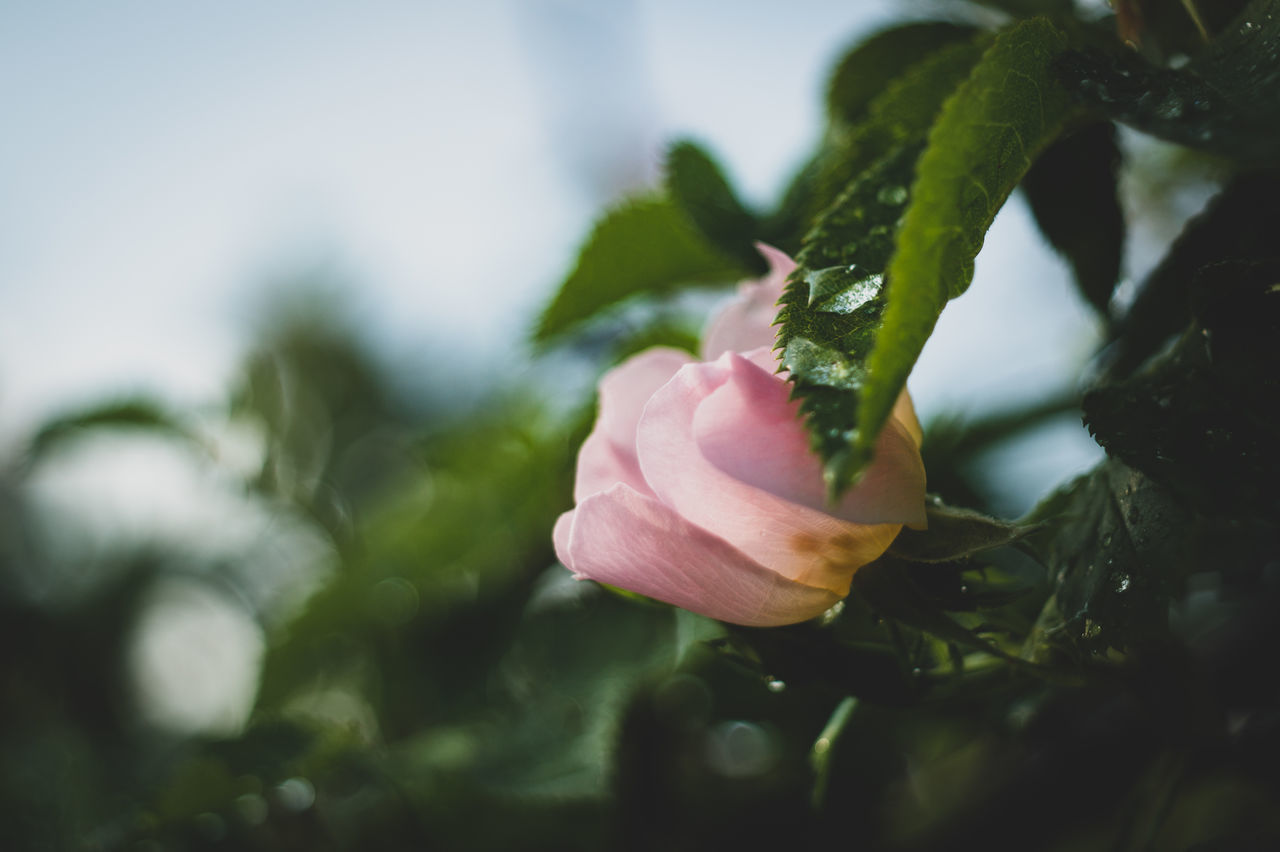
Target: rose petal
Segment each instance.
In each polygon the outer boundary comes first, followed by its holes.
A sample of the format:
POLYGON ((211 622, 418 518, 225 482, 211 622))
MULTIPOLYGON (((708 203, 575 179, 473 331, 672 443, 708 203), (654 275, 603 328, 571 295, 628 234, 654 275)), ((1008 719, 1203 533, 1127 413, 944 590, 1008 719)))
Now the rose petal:
POLYGON ((642 476, 635 456, 635 431, 643 408, 655 390, 671 378, 680 367, 693 360, 689 354, 672 348, 656 347, 637 354, 606 373, 599 382, 599 414, 592 432, 584 442, 579 454, 574 490, 575 501, 580 501, 590 495, 606 489, 619 482, 624 482, 643 493, 651 493, 642 476))
POLYGON ((794 623, 818 616, 841 598, 830 591, 793 582, 763 567, 724 540, 691 523, 655 499, 644 496, 623 484, 589 498, 557 522, 555 535, 561 560, 578 576, 613 585, 721 620, 751 626, 772 626, 794 623), (568 542, 562 554, 560 542, 563 537, 568 542))
POLYGON ((892 419, 896 420, 907 432, 911 437, 918 449, 922 446, 923 436, 923 430, 914 408, 913 402, 905 386, 897 399, 891 414, 892 419))
POLYGON ((569 551, 569 540, 575 509, 562 513, 557 519, 553 528, 553 543, 555 552, 560 562, 572 571, 574 570, 569 551))
POLYGON ((789 374, 786 370, 779 370, 782 353, 767 346, 738 353, 744 358, 770 374, 784 381, 789 374))
POLYGON ((881 433, 874 461, 856 486, 846 492, 835 507, 828 503, 821 461, 810 449, 808 436, 798 416, 798 403, 789 400, 789 384, 740 357, 731 360, 732 379, 713 391, 698 407, 693 424, 693 436, 704 456, 716 467, 738 480, 795 503, 860 524, 915 522, 924 518, 925 475, 917 446, 901 425, 892 420, 881 433))
POLYGON ((711 361, 728 351, 743 352, 763 347, 772 348, 776 337, 773 325, 777 312, 776 304, 782 295, 786 279, 797 265, 784 252, 762 243, 757 243, 756 247, 769 263, 770 271, 763 279, 739 283, 737 295, 713 316, 704 333, 701 353, 704 360, 711 361))
POLYGON ((768 278, 777 280, 778 293, 780 298, 785 280, 796 269, 797 265, 795 261, 783 251, 761 241, 757 241, 753 244, 756 249, 766 260, 770 267, 768 278))
POLYGON ((670 347, 652 347, 632 356, 604 374, 598 385, 600 411, 595 431, 601 431, 614 443, 632 446, 636 428, 644 407, 654 392, 671 378, 679 368, 694 361, 689 353, 670 347))
POLYGON ((625 483, 642 493, 652 495, 652 490, 645 481, 634 450, 634 442, 629 448, 614 443, 601 431, 593 431, 584 441, 579 453, 574 486, 574 501, 580 502, 593 494, 606 490, 618 483, 625 483))
MULTIPOLYGON (((902 521, 869 525, 851 523, 829 515, 826 511, 787 499, 728 473, 702 454, 694 432, 698 407, 706 398, 731 381, 751 380, 753 402, 770 409, 753 414, 750 428, 741 428, 736 439, 748 446, 748 460, 783 475, 772 458, 778 440, 787 444, 786 465, 798 461, 791 445, 801 446, 803 459, 809 458, 800 424, 786 399, 786 385, 740 356, 729 352, 712 364, 688 364, 654 394, 644 411, 637 432, 637 455, 645 480, 660 500, 693 523, 727 540, 754 560, 797 582, 828 589, 843 598, 854 570, 882 554, 899 531, 902 521), (758 377, 773 384, 769 393, 758 377)), ((735 427, 731 423, 720 440, 735 440, 735 427)), ((923 512, 923 479, 921 475, 919 498, 923 512)))

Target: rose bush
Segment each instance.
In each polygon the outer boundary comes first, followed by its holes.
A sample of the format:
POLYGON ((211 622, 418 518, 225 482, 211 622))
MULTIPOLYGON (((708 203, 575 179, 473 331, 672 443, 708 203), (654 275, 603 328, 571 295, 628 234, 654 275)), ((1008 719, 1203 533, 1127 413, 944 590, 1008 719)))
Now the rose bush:
POLYGON ((559 518, 553 531, 557 556, 579 578, 590 578, 728 622, 754 626, 783 625, 816 617, 847 595, 854 571, 883 554, 903 525, 924 525, 925 476, 919 450, 921 430, 905 390, 880 438, 874 461, 858 484, 835 505, 828 505, 819 459, 814 457, 772 350, 775 307, 794 262, 780 251, 760 246, 772 269, 764 279, 741 283, 737 297, 715 317, 704 336, 701 363, 678 349, 654 348, 638 354, 607 373, 599 384, 599 416, 579 455, 574 494, 577 506, 559 518))

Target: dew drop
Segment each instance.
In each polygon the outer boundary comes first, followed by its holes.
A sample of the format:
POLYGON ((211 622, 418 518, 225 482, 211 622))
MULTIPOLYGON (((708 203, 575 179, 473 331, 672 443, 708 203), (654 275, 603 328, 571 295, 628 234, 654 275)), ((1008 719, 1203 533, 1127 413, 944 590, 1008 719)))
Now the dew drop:
POLYGON ((877 200, 884 205, 897 206, 905 203, 908 197, 908 190, 903 186, 885 186, 880 189, 877 194, 877 200))
POLYGON ((852 313, 878 296, 883 286, 883 275, 875 274, 855 282, 837 294, 821 307, 824 312, 846 314, 852 313))
POLYGON ((1179 118, 1183 113, 1184 103, 1180 96, 1173 92, 1168 92, 1156 108, 1156 114, 1162 118, 1171 120, 1179 118))
POLYGON ((845 607, 845 603, 842 599, 825 611, 821 617, 820 624, 825 627, 830 625, 839 619, 845 607))

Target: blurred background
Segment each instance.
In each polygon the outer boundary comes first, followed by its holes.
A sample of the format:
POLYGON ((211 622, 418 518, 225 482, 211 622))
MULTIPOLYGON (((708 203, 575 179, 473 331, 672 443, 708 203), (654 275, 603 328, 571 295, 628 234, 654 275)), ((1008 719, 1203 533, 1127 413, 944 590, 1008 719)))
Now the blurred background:
MULTIPOLYGON (((796 0, 780 8, 722 2, 542 0, 340 3, 28 2, 8 0, 0 15, 0 517, 5 679, 0 781, 13 834, 32 847, 234 843, 270 826, 275 845, 322 849, 379 824, 393 837, 420 837, 401 820, 469 818, 442 789, 479 808, 503 791, 536 787, 593 826, 601 815, 576 796, 603 783, 602 742, 616 727, 624 679, 684 653, 714 627, 567 585, 549 547, 550 523, 565 501, 576 445, 563 435, 588 423, 593 364, 564 354, 532 361, 526 335, 602 207, 657 180, 666 144, 688 135, 718 154, 748 201, 771 204, 818 139, 824 77, 847 44, 889 22, 930 10, 925 4, 796 0), (573 644, 603 623, 615 639, 597 654, 573 644), (576 607, 571 631, 539 621, 564 606, 576 607), (568 660, 547 680, 539 662, 568 660)), ((978 415, 1028 400, 1069 394, 1098 339, 1096 323, 1016 196, 989 234, 972 291, 947 311, 910 384, 923 419, 978 415)), ((984 460, 987 507, 1013 517, 1101 454, 1070 414, 984 460)), ((787 754, 777 732, 719 709, 706 719, 709 771, 745 784, 746 797, 770 794, 757 780, 787 754)), ((694 679, 659 683, 657 704, 702 718, 709 692, 694 679)), ((1138 272, 1177 225, 1139 234, 1129 271, 1138 272)))

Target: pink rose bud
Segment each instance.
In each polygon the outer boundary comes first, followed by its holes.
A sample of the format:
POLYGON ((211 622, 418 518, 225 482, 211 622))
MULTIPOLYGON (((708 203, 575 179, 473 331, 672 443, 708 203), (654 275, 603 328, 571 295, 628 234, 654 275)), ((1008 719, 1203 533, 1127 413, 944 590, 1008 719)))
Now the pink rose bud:
POLYGON ((808 438, 773 352, 775 305, 795 264, 782 252, 760 245, 772 268, 766 278, 740 285, 738 296, 712 320, 704 337, 702 363, 675 349, 653 348, 630 358, 601 378, 598 422, 580 450, 574 494, 577 507, 559 517, 553 533, 557 556, 577 576, 612 585, 724 621, 753 626, 776 626, 815 618, 847 595, 854 571, 883 554, 904 524, 924 526, 925 475, 920 455, 920 427, 905 390, 880 437, 874 461, 858 483, 834 506, 827 502, 821 462, 810 450, 808 438))

